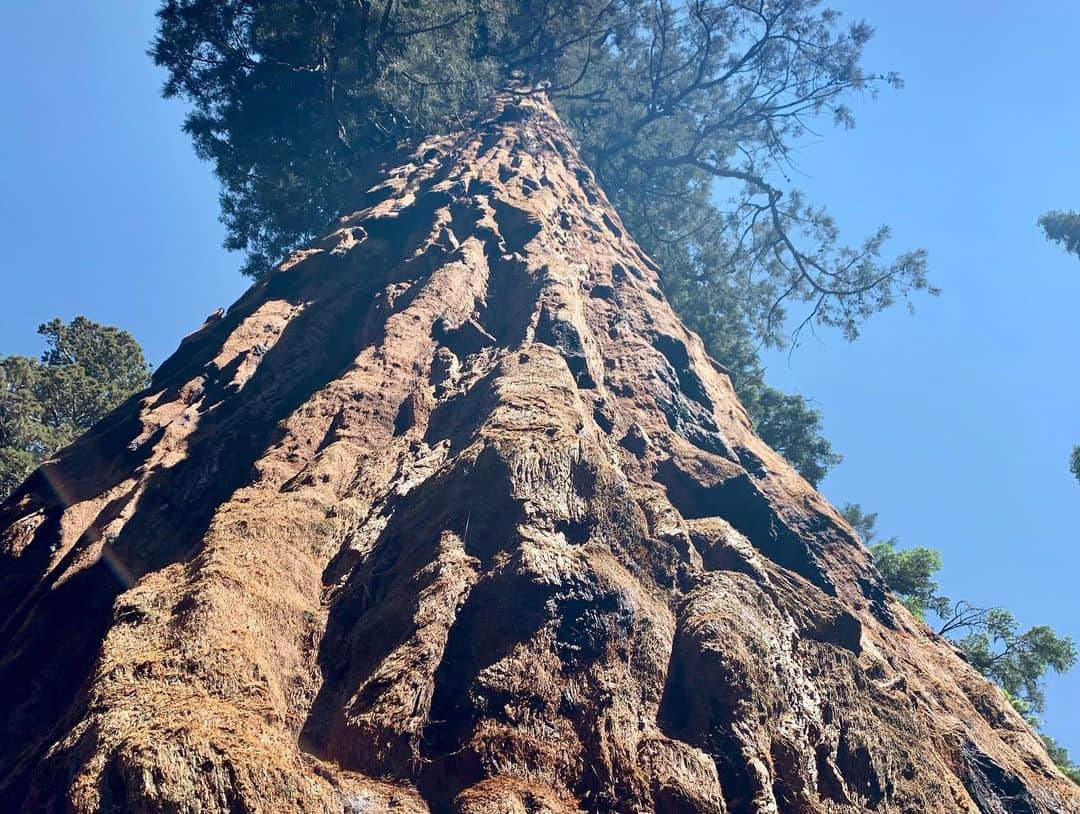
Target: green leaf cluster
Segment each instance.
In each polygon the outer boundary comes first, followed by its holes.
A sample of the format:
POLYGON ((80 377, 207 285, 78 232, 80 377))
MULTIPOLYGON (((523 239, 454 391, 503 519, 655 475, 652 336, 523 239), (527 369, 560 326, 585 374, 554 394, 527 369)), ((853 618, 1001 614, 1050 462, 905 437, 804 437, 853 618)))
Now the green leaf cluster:
POLYGON ((1012 695, 1024 701, 1032 712, 1043 712, 1045 705, 1043 678, 1048 671, 1065 672, 1075 666, 1077 655, 1076 645, 1070 637, 1058 635, 1050 626, 1038 625, 1022 631, 1013 614, 1005 609, 993 608, 988 610, 983 621, 957 642, 973 666, 1012 695))
POLYGON ((72 441, 125 399, 148 384, 150 370, 141 348, 130 334, 117 328, 101 325, 81 316, 65 324, 58 318, 38 327, 38 333, 46 339, 46 349, 39 360, 22 356, 0 357, 0 500, 6 498, 45 457, 72 441))
POLYGON ((1041 216, 1038 222, 1048 240, 1060 244, 1064 249, 1080 258, 1080 212, 1055 210, 1047 212, 1041 216))
POLYGON ((925 620, 927 611, 932 611, 940 615, 947 613, 950 601, 939 593, 939 586, 933 577, 942 568, 942 558, 940 552, 924 547, 899 549, 896 536, 882 541, 878 539, 876 527, 878 517, 877 513, 865 512, 859 504, 846 504, 840 511, 870 550, 876 566, 888 586, 917 618, 925 620))
POLYGON ((1048 754, 1064 775, 1075 783, 1080 784, 1080 767, 1071 758, 1066 748, 1059 744, 1055 739, 1044 733, 1039 733, 1048 754))
POLYGON ((757 434, 775 450, 785 457, 807 481, 816 487, 831 468, 842 461, 842 456, 834 451, 831 444, 822 434, 822 415, 803 397, 796 394, 786 394, 774 388, 755 383, 739 386, 739 397, 754 421, 757 434))
MULTIPOLYGON (((1066 673, 1075 666, 1078 654, 1075 642, 1046 625, 1039 625, 1023 630, 1012 612, 1002 608, 981 608, 963 600, 955 602, 940 594, 935 576, 942 566, 940 551, 922 547, 901 549, 896 537, 879 542, 876 530, 877 514, 866 512, 857 504, 847 504, 840 511, 867 546, 884 581, 916 617, 926 621, 928 612, 939 621, 938 634, 951 636, 973 666, 1003 689, 1013 705, 1037 731, 1042 726, 1036 715, 1045 709, 1044 682, 1048 672, 1066 673)), ((1066 750, 1046 735, 1041 735, 1052 758, 1067 776, 1080 783, 1080 770, 1070 759, 1066 750)))
POLYGON ((320 0, 164 0, 152 57, 168 74, 164 92, 193 103, 185 126, 201 156, 212 161, 222 185, 222 209, 230 247, 249 252, 245 270, 256 277, 346 209, 372 164, 401 146, 459 125, 487 96, 516 82, 545 86, 576 135, 580 150, 636 236, 683 288, 705 289, 709 310, 736 313, 751 334, 780 343, 788 305, 805 302, 810 320, 856 335, 861 320, 914 290, 929 288, 921 251, 879 260, 889 230, 883 227, 854 248, 840 243, 836 222, 786 183, 792 148, 822 117, 848 128, 855 122, 847 99, 900 81, 895 74, 868 74, 860 65, 872 30, 864 21, 842 26, 839 15, 810 0, 770 4, 691 0, 320 0))

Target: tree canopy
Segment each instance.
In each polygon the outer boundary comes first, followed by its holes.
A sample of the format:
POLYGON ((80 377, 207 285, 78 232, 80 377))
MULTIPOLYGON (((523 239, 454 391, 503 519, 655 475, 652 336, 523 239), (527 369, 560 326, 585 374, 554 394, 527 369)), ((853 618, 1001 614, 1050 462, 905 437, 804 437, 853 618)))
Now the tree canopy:
POLYGON ((758 435, 775 450, 784 456, 806 480, 816 487, 831 468, 842 461, 842 456, 834 451, 831 444, 822 434, 822 420, 820 412, 813 408, 804 397, 794 394, 786 394, 774 388, 753 382, 743 384, 739 389, 741 401, 754 419, 758 435))
POLYGON ((873 30, 863 21, 844 25, 840 15, 810 0, 720 2, 715 0, 301 0, 163 0, 152 57, 167 73, 164 95, 182 97, 193 105, 185 126, 200 156, 212 162, 219 180, 228 248, 246 252, 245 273, 258 277, 353 204, 371 168, 393 151, 459 125, 493 92, 544 86, 630 230, 663 269, 665 291, 684 320, 703 337, 711 354, 728 367, 761 432, 815 484, 837 459, 818 431, 820 417, 801 399, 764 388, 758 354, 763 346, 782 346, 807 325, 834 326, 853 339, 867 316, 929 286, 924 252, 912 251, 884 261, 885 226, 852 247, 843 243, 834 219, 789 184, 793 147, 820 121, 853 126, 850 98, 901 84, 896 74, 868 72, 860 63, 873 30))
POLYGON ((1039 224, 1048 240, 1060 244, 1064 249, 1080 258, 1080 212, 1055 210, 1046 213, 1040 217, 1039 224))
POLYGON ((40 360, 22 356, 0 357, 0 500, 5 499, 47 455, 68 444, 132 394, 149 383, 149 369, 140 346, 128 332, 99 324, 81 316, 66 324, 58 318, 40 326, 37 331, 47 342, 40 360))
POLYGON ((925 620, 928 611, 932 611, 941 616, 947 613, 951 602, 939 594, 939 586, 933 577, 942 567, 941 552, 923 547, 898 549, 899 541, 895 536, 885 540, 878 540, 876 525, 878 517, 877 513, 865 512, 860 505, 848 503, 840 511, 856 531, 870 551, 879 570, 889 587, 917 618, 925 620))
POLYGON ((1022 631, 1015 617, 1010 611, 1000 608, 993 608, 958 642, 973 666, 1004 689, 1011 695, 1022 700, 1032 712, 1042 712, 1046 706, 1042 679, 1048 671, 1066 672, 1075 665, 1077 657, 1076 646, 1070 637, 1058 635, 1050 626, 1038 625, 1022 631))
POLYGON ((1043 733, 1041 737, 1048 754, 1051 758, 1058 766, 1061 771, 1075 783, 1080 784, 1080 766, 1073 762, 1066 748, 1061 745, 1053 738, 1043 733))

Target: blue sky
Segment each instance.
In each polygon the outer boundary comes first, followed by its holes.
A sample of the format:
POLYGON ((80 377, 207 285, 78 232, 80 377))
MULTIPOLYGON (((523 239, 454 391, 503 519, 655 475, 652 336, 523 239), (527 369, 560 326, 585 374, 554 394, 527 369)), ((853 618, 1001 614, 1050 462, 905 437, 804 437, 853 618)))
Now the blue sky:
MULTIPOLYGON (((1080 438, 1080 391, 1075 358, 1080 342, 1080 262, 1042 241, 1034 220, 1048 208, 1080 208, 1080 106, 1074 84, 1080 73, 1080 4, 1065 0, 1041 3, 837 0, 832 4, 851 18, 866 17, 879 31, 868 52, 868 68, 901 71, 907 87, 856 104, 858 127, 847 133, 826 129, 799 148, 796 181, 814 201, 828 205, 854 242, 882 223, 892 224, 895 250, 926 247, 940 298, 918 298, 914 317, 901 308, 874 318, 854 345, 826 332, 805 337, 800 349, 770 356, 770 382, 811 397, 825 415, 826 434, 846 459, 822 485, 834 502, 856 501, 879 514, 882 533, 942 550, 946 564, 940 580, 947 594, 1014 610, 1023 624, 1048 623, 1080 640, 1077 528, 1080 487, 1067 472, 1067 452, 1080 438)), ((161 78, 144 53, 153 32, 153 1, 40 0, 0 5, 0 110, 0 269, 6 308, 0 327, 0 354, 40 352, 34 328, 43 320, 80 314, 131 330, 157 364, 214 309, 230 304, 247 286, 236 271, 240 258, 224 253, 213 178, 180 131, 181 107, 158 99, 161 78)), ((1080 670, 1049 681, 1047 729, 1080 757, 1080 670)))

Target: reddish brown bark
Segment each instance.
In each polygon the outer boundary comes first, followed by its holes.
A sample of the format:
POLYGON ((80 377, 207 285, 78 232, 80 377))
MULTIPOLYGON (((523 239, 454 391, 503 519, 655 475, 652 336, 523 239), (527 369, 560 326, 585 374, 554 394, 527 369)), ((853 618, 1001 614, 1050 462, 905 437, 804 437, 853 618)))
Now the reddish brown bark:
POLYGON ((5 811, 454 812, 1077 812, 1080 798, 1006 699, 886 593, 865 551, 836 512, 754 435, 726 375, 678 320, 660 292, 657 270, 626 232, 545 101, 535 97, 500 102, 466 132, 432 140, 385 174, 335 229, 255 286, 225 314, 189 336, 155 375, 154 385, 41 470, 2 510, 0 808, 5 811))

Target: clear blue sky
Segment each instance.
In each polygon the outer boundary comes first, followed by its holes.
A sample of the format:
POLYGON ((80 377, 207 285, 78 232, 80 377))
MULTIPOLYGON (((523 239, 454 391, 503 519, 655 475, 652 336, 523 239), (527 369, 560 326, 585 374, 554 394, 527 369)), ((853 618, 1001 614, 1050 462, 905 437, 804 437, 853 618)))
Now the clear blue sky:
MULTIPOLYGON (((834 502, 856 501, 879 513, 882 532, 944 552, 943 588, 952 595, 1012 608, 1026 625, 1047 622, 1080 640, 1077 528, 1080 487, 1067 472, 1067 452, 1080 438, 1080 389, 1075 358, 1080 342, 1080 263, 1042 241, 1034 222, 1045 208, 1080 208, 1080 98, 1080 4, 1067 0, 1040 3, 835 0, 834 7, 877 26, 867 66, 903 73, 907 88, 857 105, 858 127, 850 133, 827 130, 800 149, 801 185, 814 200, 828 205, 853 241, 885 222, 894 226, 894 248, 926 247, 941 298, 919 300, 913 317, 901 308, 873 320, 855 345, 827 333, 769 361, 771 381, 813 398, 825 415, 827 435, 846 458, 823 485, 834 502)), ((0 5, 0 111, 0 260, 6 318, 0 324, 0 354, 40 352, 34 327, 51 317, 82 315, 131 330, 157 364, 215 308, 230 304, 244 289, 237 258, 222 251, 214 181, 179 129, 181 107, 158 99, 161 78, 144 53, 153 32, 153 1, 38 0, 0 5)), ((1050 682, 1047 728, 1080 758, 1080 670, 1050 682)))

